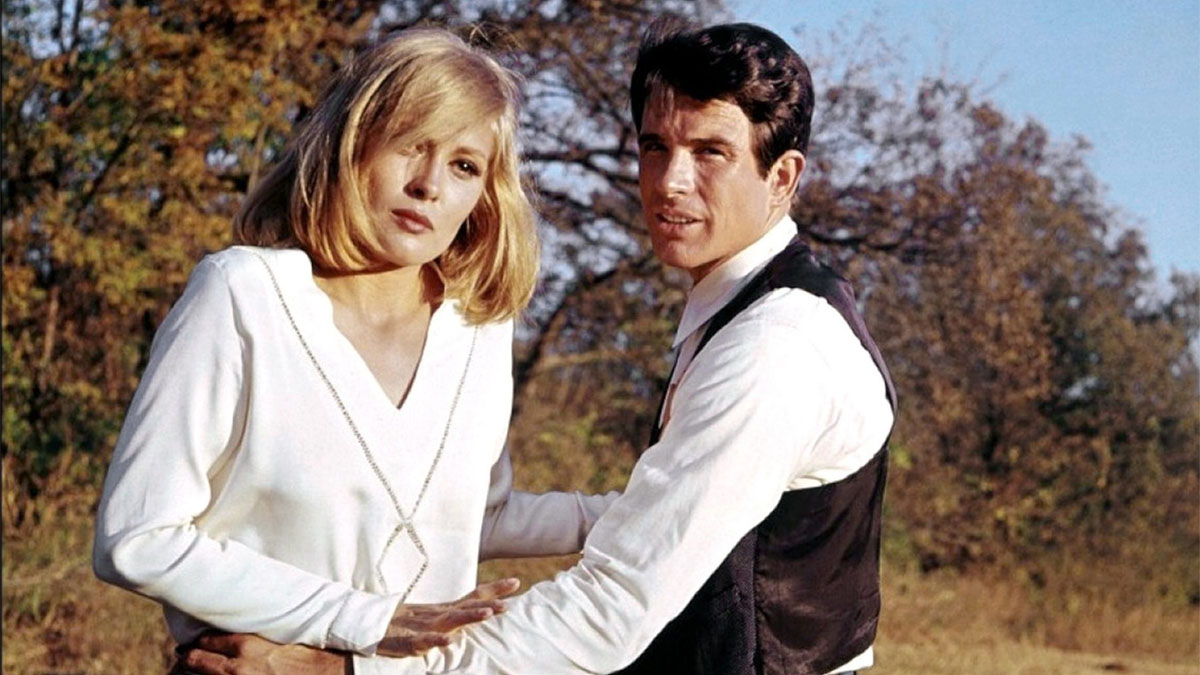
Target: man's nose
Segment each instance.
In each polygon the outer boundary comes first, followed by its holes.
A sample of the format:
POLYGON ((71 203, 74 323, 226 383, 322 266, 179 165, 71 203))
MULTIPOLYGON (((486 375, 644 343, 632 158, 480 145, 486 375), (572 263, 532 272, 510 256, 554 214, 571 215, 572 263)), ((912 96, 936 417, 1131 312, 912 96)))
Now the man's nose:
POLYGON ((407 193, 415 199, 431 201, 437 199, 440 193, 441 182, 444 177, 439 162, 432 152, 424 152, 413 163, 413 169, 410 174, 409 179, 405 187, 407 193))
POLYGON ((661 183, 664 190, 667 194, 686 194, 694 188, 694 163, 689 152, 678 151, 668 154, 661 183))

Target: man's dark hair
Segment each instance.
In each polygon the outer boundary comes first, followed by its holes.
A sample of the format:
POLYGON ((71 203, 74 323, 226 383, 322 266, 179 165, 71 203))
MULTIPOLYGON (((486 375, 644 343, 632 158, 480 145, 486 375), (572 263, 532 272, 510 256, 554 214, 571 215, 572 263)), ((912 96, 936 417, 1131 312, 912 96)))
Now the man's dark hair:
POLYGON ((814 95, 810 73, 802 58, 773 32, 749 23, 721 24, 702 29, 664 22, 653 25, 642 41, 631 83, 631 104, 635 126, 640 133, 644 107, 653 87, 664 85, 678 93, 699 101, 725 100, 738 105, 753 125, 755 150, 761 172, 765 173, 783 153, 792 148, 806 154, 810 134, 814 95))

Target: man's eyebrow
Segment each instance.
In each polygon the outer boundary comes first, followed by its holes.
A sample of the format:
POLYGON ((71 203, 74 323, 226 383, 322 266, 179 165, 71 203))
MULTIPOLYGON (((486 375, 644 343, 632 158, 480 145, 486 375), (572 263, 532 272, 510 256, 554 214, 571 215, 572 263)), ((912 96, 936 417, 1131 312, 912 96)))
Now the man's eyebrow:
POLYGON ((723 148, 732 148, 736 144, 731 140, 721 136, 708 136, 689 139, 689 145, 694 146, 703 146, 707 147, 716 146, 723 148))
MULTIPOLYGON (((721 136, 707 136, 703 137, 689 138, 686 145, 694 147, 710 147, 733 148, 736 144, 731 139, 721 136)), ((660 142, 664 139, 660 134, 646 132, 638 135, 638 143, 641 144, 648 142, 660 142)))

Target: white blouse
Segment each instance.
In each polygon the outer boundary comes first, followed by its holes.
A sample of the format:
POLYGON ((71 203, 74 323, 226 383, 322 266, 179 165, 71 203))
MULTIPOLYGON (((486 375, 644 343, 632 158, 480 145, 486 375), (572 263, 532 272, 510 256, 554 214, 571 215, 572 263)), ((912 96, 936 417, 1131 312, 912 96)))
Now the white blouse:
POLYGON ((532 495, 511 492, 511 470, 504 446, 511 406, 511 322, 469 326, 453 301, 444 302, 433 314, 420 362, 404 405, 395 407, 351 343, 334 327, 331 300, 315 285, 308 256, 301 251, 235 247, 204 258, 154 338, 150 359, 126 417, 104 487, 95 530, 94 569, 98 577, 163 603, 171 636, 184 644, 209 627, 259 634, 272 640, 372 654, 399 602, 445 602, 473 589, 478 558, 482 555, 537 555, 578 551, 591 524, 611 498, 559 493, 532 495))

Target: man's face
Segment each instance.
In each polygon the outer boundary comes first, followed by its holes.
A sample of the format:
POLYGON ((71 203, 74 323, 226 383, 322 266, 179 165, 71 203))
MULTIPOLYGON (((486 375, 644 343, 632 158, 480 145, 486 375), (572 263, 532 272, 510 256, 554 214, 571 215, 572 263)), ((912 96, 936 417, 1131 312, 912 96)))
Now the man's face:
POLYGON ((667 265, 686 269, 695 281, 761 237, 771 225, 772 209, 770 177, 760 175, 752 145, 752 123, 737 105, 723 100, 700 101, 678 94, 666 98, 658 88, 651 93, 644 110, 639 141, 639 181, 644 213, 655 253, 667 265))

